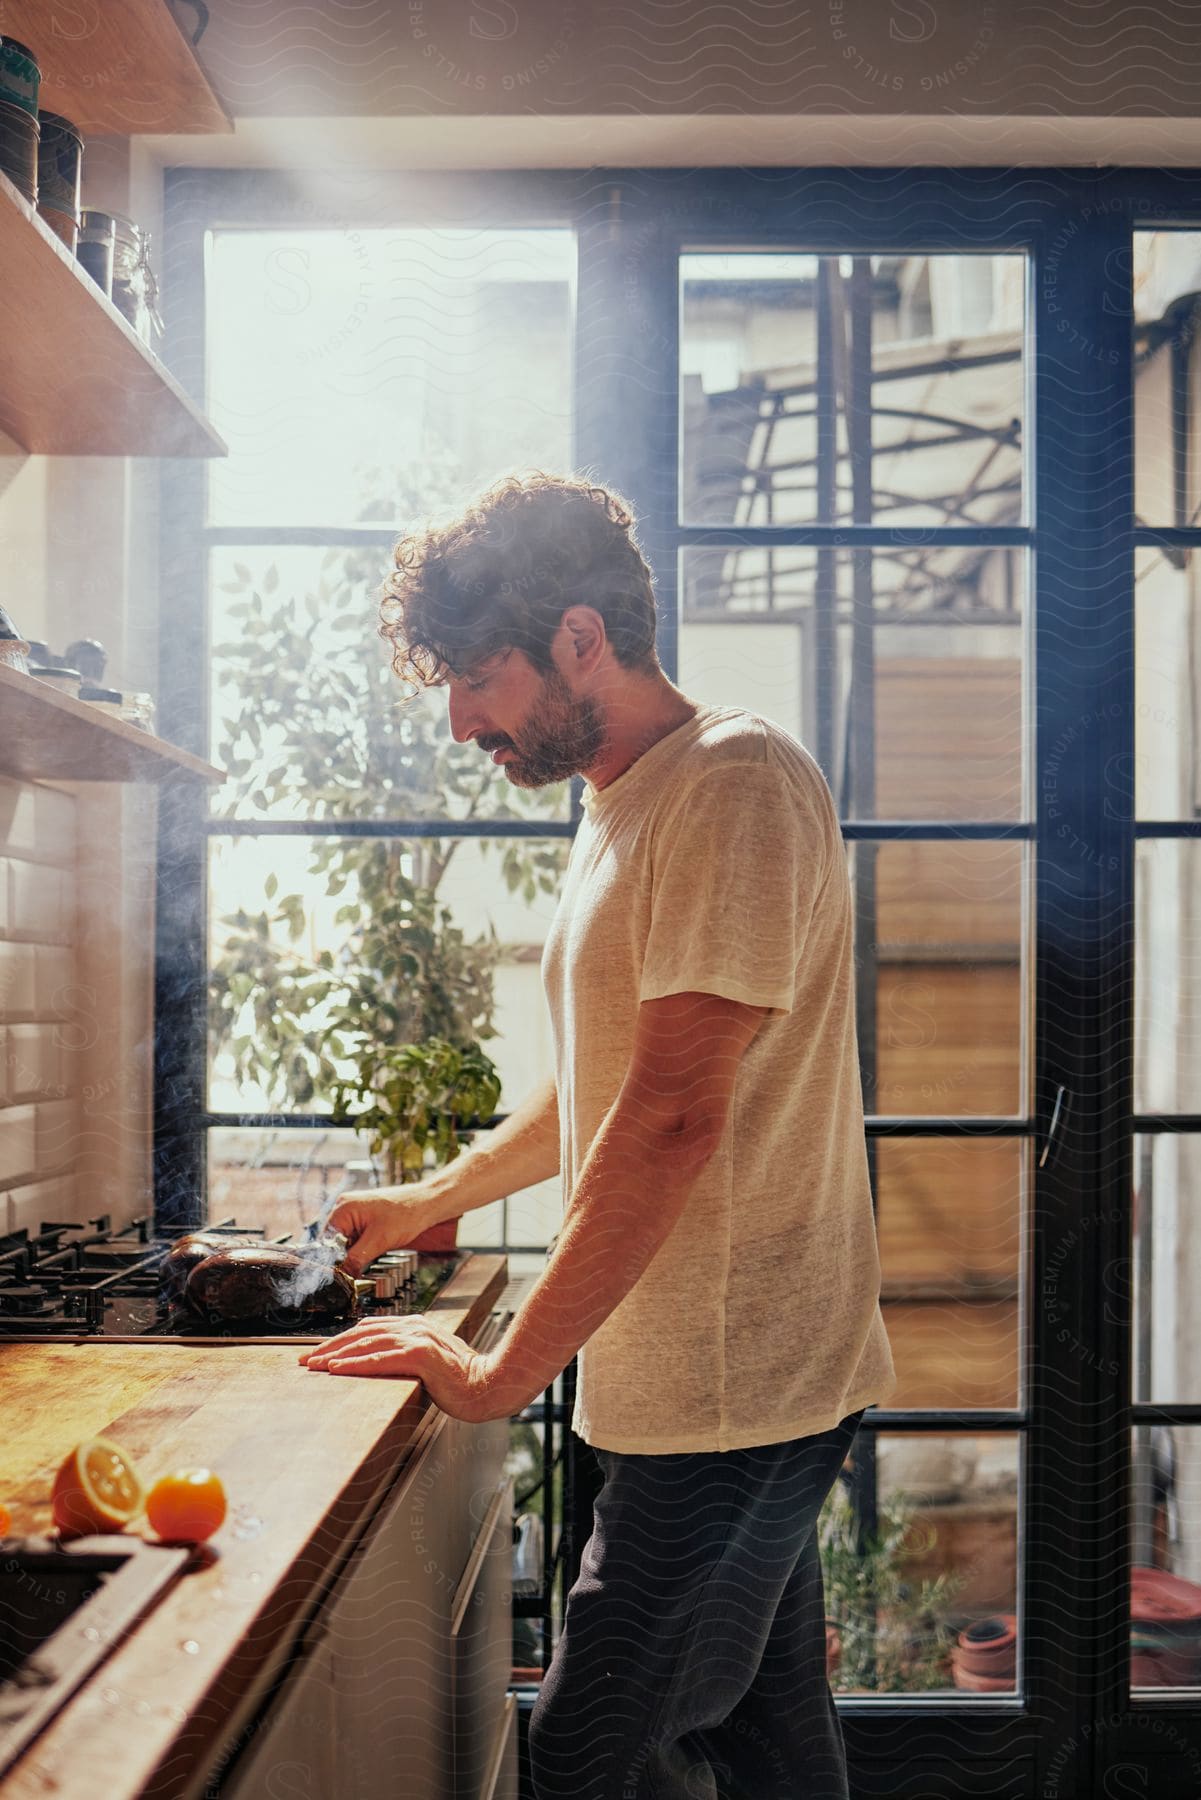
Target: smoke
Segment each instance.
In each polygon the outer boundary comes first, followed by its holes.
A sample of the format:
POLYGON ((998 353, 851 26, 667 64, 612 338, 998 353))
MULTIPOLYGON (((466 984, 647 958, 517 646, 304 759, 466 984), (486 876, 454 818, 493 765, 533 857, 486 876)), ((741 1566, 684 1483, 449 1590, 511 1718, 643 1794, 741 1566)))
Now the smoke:
POLYGON ((299 1258, 299 1266, 278 1282, 277 1304, 286 1308, 301 1308, 320 1289, 332 1281, 336 1265, 341 1262, 347 1253, 348 1241, 340 1232, 325 1231, 325 1222, 336 1201, 332 1200, 323 1208, 322 1215, 309 1230, 312 1235, 307 1240, 286 1246, 299 1258))

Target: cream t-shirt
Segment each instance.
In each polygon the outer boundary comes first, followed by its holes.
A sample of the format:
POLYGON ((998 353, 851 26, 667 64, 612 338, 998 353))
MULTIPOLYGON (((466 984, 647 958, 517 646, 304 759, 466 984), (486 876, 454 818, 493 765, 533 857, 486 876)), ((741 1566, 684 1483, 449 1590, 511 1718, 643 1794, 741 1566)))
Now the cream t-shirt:
POLYGON ((728 1450, 823 1432, 860 1407, 884 1401, 896 1387, 892 1359, 879 1304, 880 1272, 870 1193, 855 1032, 851 893, 844 849, 830 792, 810 754, 784 730, 746 710, 703 706, 600 791, 585 785, 584 808, 541 963, 554 1040, 564 1194, 568 1207, 584 1160, 625 1078, 641 1000, 697 990, 771 1008, 742 1058, 724 1138, 692 1188, 681 1216, 642 1277, 581 1349, 573 1429, 593 1446, 638 1454, 728 1450))

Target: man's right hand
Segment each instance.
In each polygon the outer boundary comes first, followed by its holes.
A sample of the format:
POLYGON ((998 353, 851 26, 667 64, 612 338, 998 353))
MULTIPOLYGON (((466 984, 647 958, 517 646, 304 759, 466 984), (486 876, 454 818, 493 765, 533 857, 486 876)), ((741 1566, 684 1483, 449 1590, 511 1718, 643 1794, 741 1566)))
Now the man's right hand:
POLYGON ((327 1227, 344 1235, 349 1249, 342 1265, 350 1275, 357 1275, 376 1258, 388 1251, 411 1246, 421 1234, 447 1217, 445 1203, 433 1203, 423 1184, 415 1182, 404 1187, 381 1190, 351 1190, 342 1195, 329 1216, 327 1227))

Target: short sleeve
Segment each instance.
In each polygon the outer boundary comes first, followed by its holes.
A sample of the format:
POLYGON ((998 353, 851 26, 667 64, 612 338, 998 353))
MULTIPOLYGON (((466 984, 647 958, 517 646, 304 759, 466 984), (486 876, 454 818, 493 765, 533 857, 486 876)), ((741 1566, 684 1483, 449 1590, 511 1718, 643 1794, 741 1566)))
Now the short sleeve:
POLYGON ((795 779, 770 762, 725 764, 701 777, 661 824, 652 841, 651 918, 639 991, 640 1001, 688 991, 706 992, 785 1013, 794 1007, 797 973, 816 898, 826 874, 828 854, 820 813, 795 779))

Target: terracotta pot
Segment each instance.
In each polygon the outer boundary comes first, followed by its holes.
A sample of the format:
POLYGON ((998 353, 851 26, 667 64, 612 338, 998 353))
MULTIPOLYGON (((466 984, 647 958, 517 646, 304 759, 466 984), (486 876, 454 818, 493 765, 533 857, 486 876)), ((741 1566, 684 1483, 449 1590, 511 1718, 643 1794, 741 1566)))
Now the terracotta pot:
POLYGON ((839 1666, 841 1658, 841 1639, 837 1628, 827 1620, 825 1627, 826 1651, 826 1673, 828 1678, 836 1672, 839 1666))
POLYGON ((432 1227, 420 1234, 406 1247, 422 1251, 448 1251, 456 1248, 459 1219, 456 1217, 432 1227))
POLYGON ((1131 1570, 1131 1683, 1140 1687, 1177 1687, 1194 1685, 1201 1676, 1201 1586, 1160 1568, 1136 1567, 1131 1570))

